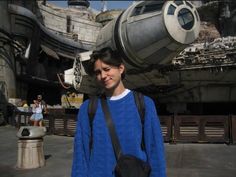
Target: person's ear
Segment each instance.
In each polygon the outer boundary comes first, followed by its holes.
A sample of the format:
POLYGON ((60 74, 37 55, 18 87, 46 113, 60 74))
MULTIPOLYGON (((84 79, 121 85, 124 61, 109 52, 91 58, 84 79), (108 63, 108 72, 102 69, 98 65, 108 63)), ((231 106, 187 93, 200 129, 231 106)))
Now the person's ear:
POLYGON ((125 70, 125 68, 124 64, 122 64, 119 66, 120 74, 123 74, 125 70))

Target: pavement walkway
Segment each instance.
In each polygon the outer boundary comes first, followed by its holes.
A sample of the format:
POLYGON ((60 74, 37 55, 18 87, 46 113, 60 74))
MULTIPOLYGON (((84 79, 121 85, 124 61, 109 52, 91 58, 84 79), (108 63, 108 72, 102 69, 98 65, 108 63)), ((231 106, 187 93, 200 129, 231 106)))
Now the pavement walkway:
MULTIPOLYGON (((167 166, 167 176, 170 177, 236 177, 236 145, 216 144, 167 144, 166 142, 165 146, 167 166)), ((41 168, 26 170, 16 168, 17 158, 17 142, 18 138, 16 137, 17 129, 11 126, 0 126, 0 177, 70 177, 73 149, 73 137, 50 135, 46 135, 44 138, 44 153, 46 160, 46 165, 41 168)))

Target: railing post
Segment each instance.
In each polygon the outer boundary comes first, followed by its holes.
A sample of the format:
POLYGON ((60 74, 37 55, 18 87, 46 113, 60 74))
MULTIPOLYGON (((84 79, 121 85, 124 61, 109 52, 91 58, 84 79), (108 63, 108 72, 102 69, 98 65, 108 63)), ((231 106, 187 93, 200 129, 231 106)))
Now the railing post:
POLYGON ((225 131, 224 137, 226 145, 227 144, 231 144, 232 139, 231 135, 233 134, 231 134, 232 130, 231 131, 232 127, 231 117, 230 113, 227 117, 226 121, 225 119, 224 133, 225 131))
POLYGON ((11 115, 9 120, 11 121, 9 121, 10 125, 11 125, 16 127, 16 114, 17 116, 16 111, 14 108, 12 115, 11 115))
POLYGON ((207 119, 206 117, 200 117, 199 123, 198 127, 199 125, 198 130, 198 141, 201 142, 206 141, 205 128, 206 123, 207 119))
POLYGON ((68 119, 65 113, 63 117, 64 125, 64 135, 68 135, 68 119))
POLYGON ((172 144, 176 144, 175 133, 175 114, 173 114, 172 116, 171 114, 170 120, 171 118, 170 123, 170 143, 172 144))
POLYGON ((236 116, 234 115, 232 115, 231 118, 231 140, 232 144, 236 144, 236 116))
POLYGON ((178 119, 182 119, 176 114, 173 114, 173 136, 172 134, 173 143, 175 143, 175 145, 180 137, 180 120, 178 119))
POLYGON ((50 113, 48 114, 49 118, 49 130, 50 134, 54 134, 55 124, 54 115, 50 113))
POLYGON ((19 130, 21 123, 21 115, 18 111, 17 116, 18 116, 17 119, 17 124, 16 125, 18 126, 16 126, 19 130))

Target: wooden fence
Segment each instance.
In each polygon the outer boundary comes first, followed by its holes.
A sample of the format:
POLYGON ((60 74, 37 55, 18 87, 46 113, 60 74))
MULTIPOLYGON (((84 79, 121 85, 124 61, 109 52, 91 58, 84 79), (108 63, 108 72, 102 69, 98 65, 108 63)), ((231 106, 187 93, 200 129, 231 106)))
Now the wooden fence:
MULTIPOLYGON (((176 143, 180 142, 183 143, 219 143, 236 144, 236 115, 167 115, 160 115, 160 120, 163 136, 165 142, 176 143)), ((75 131, 76 127, 76 116, 77 112, 76 110, 60 109, 51 109, 49 114, 45 116, 44 120, 44 124, 47 129, 47 133, 50 134, 63 135, 70 136, 74 136, 75 131)), ((20 112, 16 112, 15 116, 16 124, 15 122, 16 127, 20 127, 22 125, 29 125, 29 118, 31 113, 20 112)))

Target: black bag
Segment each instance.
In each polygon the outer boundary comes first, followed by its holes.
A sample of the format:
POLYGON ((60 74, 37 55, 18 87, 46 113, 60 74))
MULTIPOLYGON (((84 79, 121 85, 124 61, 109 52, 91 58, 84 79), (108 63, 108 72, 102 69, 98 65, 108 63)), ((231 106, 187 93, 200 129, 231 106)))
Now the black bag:
POLYGON ((121 156, 118 160, 114 170, 115 174, 116 177, 149 177, 151 169, 150 165, 146 162, 134 156, 130 155, 121 155, 121 156))
POLYGON ((105 116, 106 123, 109 130, 113 147, 117 161, 117 163, 114 170, 115 174, 116 177, 149 177, 151 170, 151 169, 150 165, 146 162, 132 155, 126 155, 122 154, 121 147, 117 136, 115 130, 115 128, 112 121, 111 115, 109 111, 107 103, 104 97, 101 100, 103 112, 104 112, 105 116))

